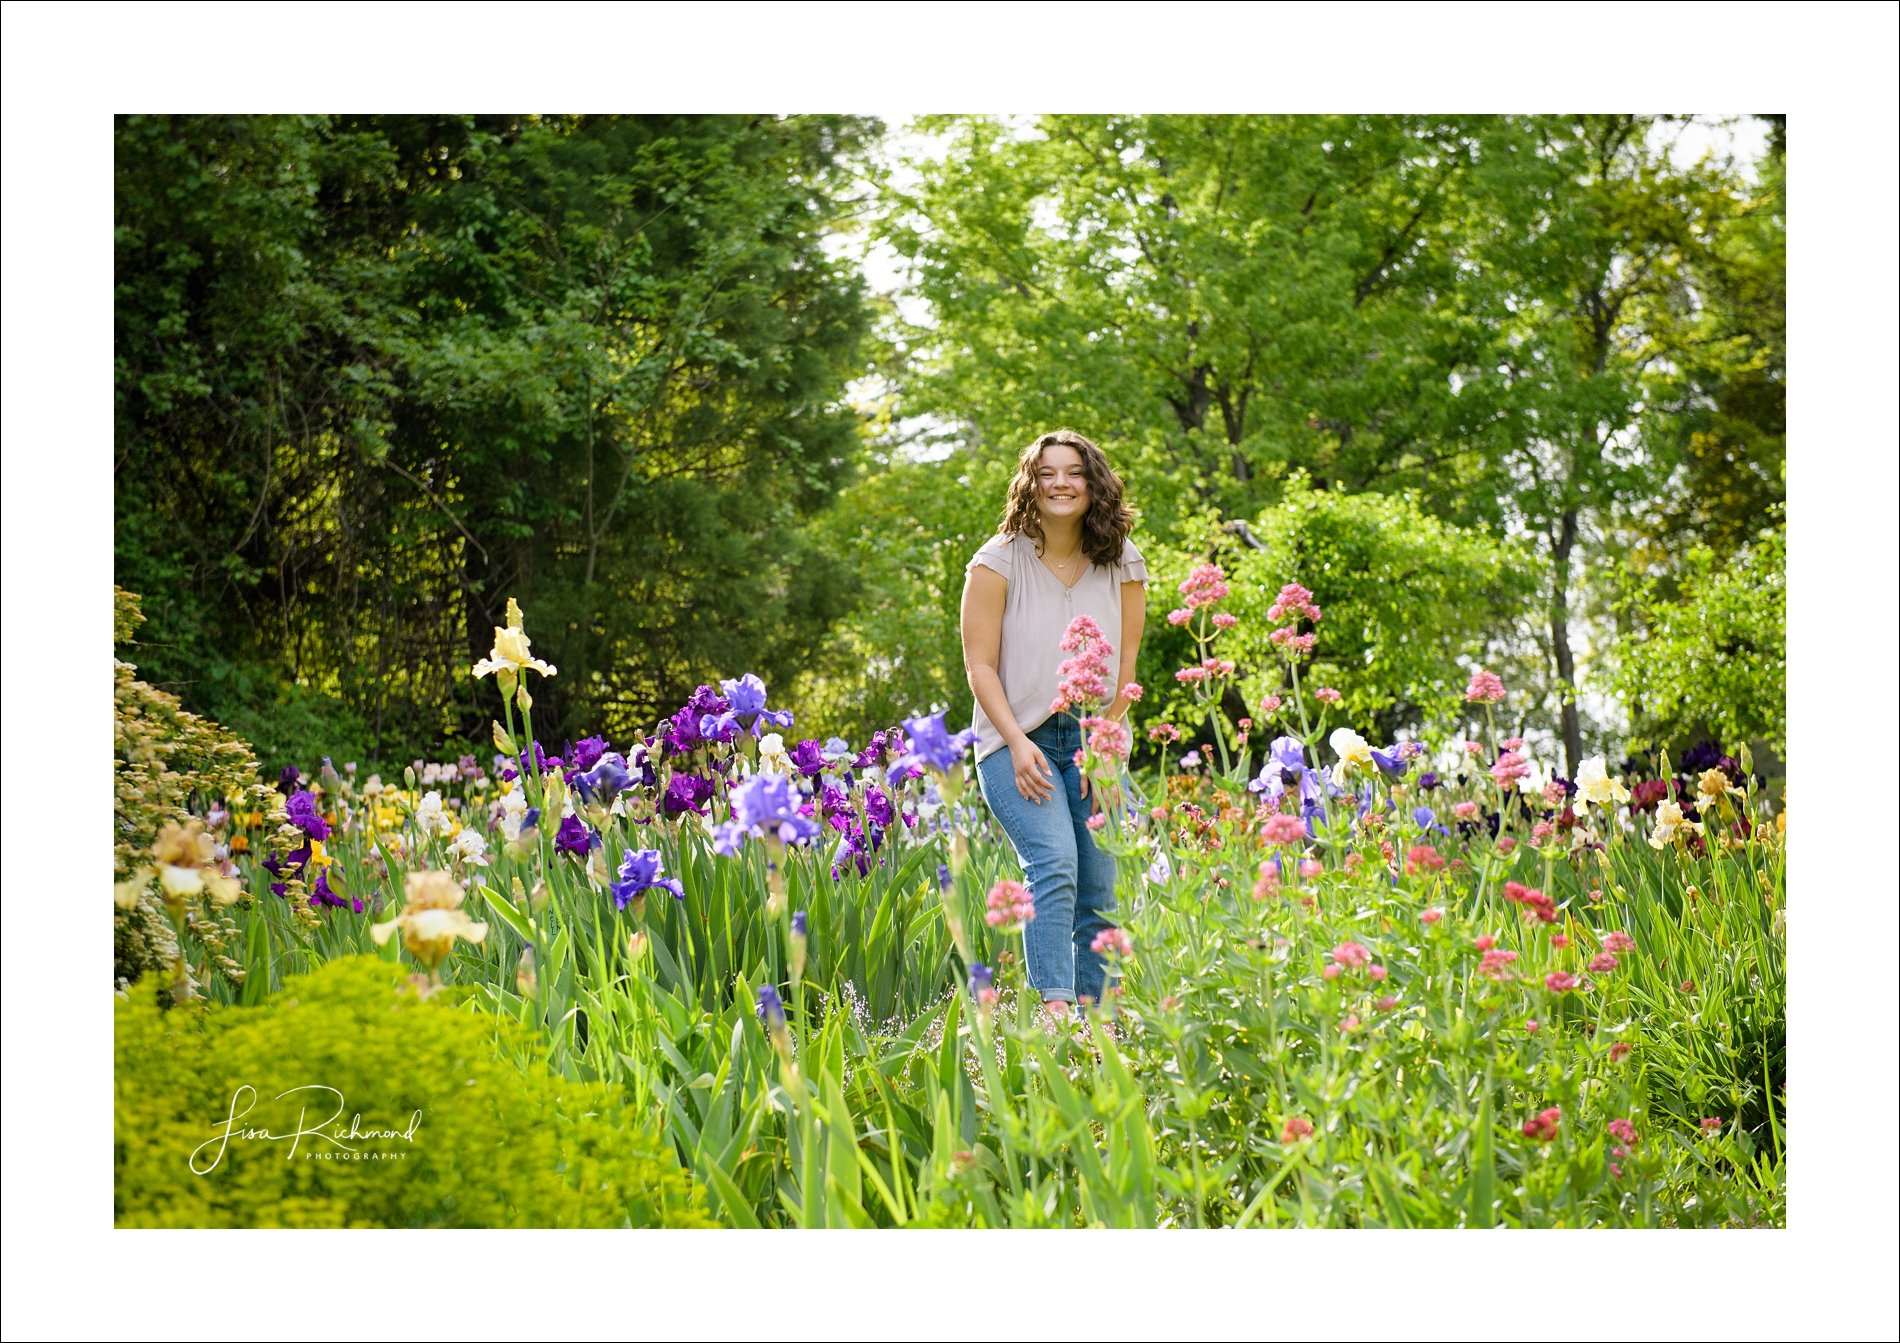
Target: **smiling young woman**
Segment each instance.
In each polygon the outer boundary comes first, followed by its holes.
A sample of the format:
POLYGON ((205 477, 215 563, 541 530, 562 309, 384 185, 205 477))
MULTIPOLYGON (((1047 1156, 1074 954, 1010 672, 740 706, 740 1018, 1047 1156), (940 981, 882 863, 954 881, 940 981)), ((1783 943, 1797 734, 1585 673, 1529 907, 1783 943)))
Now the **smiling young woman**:
POLYGON ((1123 484, 1098 446, 1075 431, 1044 433, 1023 451, 996 534, 969 561, 962 603, 962 634, 967 675, 976 699, 977 772, 984 797, 1017 851, 1037 912, 1024 931, 1028 980, 1050 1011, 1060 1013, 1079 998, 1101 1000, 1107 965, 1089 944, 1113 923, 1116 860, 1096 846, 1086 820, 1102 802, 1073 761, 1083 739, 1075 717, 1051 713, 1064 656, 1059 645, 1071 620, 1083 614, 1093 618, 1119 658, 1115 698, 1103 716, 1121 718, 1130 705, 1122 690, 1133 681, 1145 613, 1146 564, 1128 537, 1134 517, 1123 501, 1123 484))

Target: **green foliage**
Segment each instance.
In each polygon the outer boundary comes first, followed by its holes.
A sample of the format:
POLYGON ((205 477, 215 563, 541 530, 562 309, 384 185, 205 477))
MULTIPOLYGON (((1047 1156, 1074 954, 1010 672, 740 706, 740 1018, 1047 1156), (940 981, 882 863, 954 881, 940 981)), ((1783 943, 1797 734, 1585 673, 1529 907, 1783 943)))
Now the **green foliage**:
POLYGON ((1778 752, 1786 751, 1786 582, 1785 529, 1762 531, 1757 542, 1720 568, 1707 548, 1690 552, 1678 602, 1661 600, 1653 582, 1638 605, 1639 627, 1621 641, 1615 685, 1632 710, 1639 740, 1665 741, 1689 731, 1706 729, 1732 747, 1763 738, 1778 752))
MULTIPOLYGON (((178 699, 135 678, 135 665, 114 659, 114 881, 124 881, 150 860, 153 842, 166 822, 185 823, 191 814, 222 803, 236 810, 256 810, 272 825, 285 820, 281 795, 261 782, 251 747, 228 729, 181 709, 178 699)), ((134 908, 114 911, 114 977, 123 984, 147 971, 170 967, 176 948, 175 932, 153 893, 147 888, 134 908)), ((114 637, 117 644, 131 643, 143 618, 139 595, 115 587, 114 637)), ((207 956, 234 985, 242 982, 243 974, 218 933, 207 931, 207 956)))
POLYGON ((531 1227, 700 1226, 708 1222, 689 1179, 608 1088, 552 1074, 512 1028, 438 1001, 420 1001, 386 961, 359 958, 336 961, 291 982, 266 1006, 159 1009, 143 991, 118 1004, 115 1021, 115 1224, 124 1227, 531 1227), (234 1137, 221 1149, 216 1139, 234 1112, 241 1118, 231 1133, 263 1128, 292 1141, 234 1137), (406 1137, 348 1137, 354 1117, 356 1132, 408 1132, 406 1137))
POLYGON ((1315 659, 1303 677, 1308 689, 1328 685, 1342 692, 1345 721, 1376 728, 1380 740, 1391 741, 1400 728, 1445 727, 1462 717, 1464 684, 1459 662, 1482 661, 1490 643, 1511 633, 1503 614, 1519 608, 1536 582, 1519 549, 1482 531, 1460 528, 1426 514, 1416 496, 1312 490, 1297 472, 1282 503, 1258 514, 1249 531, 1261 548, 1253 548, 1208 524, 1199 547, 1170 549, 1152 559, 1151 615, 1143 646, 1142 684, 1153 688, 1159 713, 1191 731, 1197 726, 1172 671, 1194 660, 1194 645, 1184 631, 1165 625, 1165 613, 1178 599, 1177 583, 1211 552, 1225 565, 1232 594, 1222 607, 1239 617, 1239 624, 1221 638, 1220 654, 1240 665, 1245 710, 1258 720, 1257 703, 1266 693, 1288 693, 1283 660, 1268 638, 1276 624, 1266 614, 1281 586, 1294 581, 1311 589, 1324 615, 1315 659))
POLYGON ((302 715, 333 730, 326 744, 367 741, 366 764, 487 735, 467 674, 511 595, 537 612, 536 647, 563 670, 542 696, 554 734, 583 717, 617 734, 647 726, 715 668, 739 665, 788 685, 851 596, 851 578, 812 546, 803 527, 852 475, 858 417, 840 402, 869 318, 860 280, 820 246, 846 206, 848 163, 876 124, 848 117, 599 117, 123 117, 116 125, 118 576, 147 595, 153 676, 197 708, 268 729, 302 715))

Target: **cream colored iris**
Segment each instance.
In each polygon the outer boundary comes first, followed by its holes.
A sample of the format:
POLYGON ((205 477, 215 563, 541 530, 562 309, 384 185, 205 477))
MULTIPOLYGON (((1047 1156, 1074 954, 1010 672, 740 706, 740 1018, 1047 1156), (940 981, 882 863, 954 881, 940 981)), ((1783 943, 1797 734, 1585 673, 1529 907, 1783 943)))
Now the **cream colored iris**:
POLYGON ((1650 845, 1660 850, 1688 832, 1701 833, 1703 828, 1700 823, 1687 821, 1680 807, 1673 799, 1661 801, 1658 807, 1655 826, 1649 838, 1650 845))
POLYGON ((1361 735, 1349 728, 1341 727, 1332 733, 1329 741, 1339 759, 1334 772, 1335 783, 1343 785, 1351 773, 1357 769, 1371 770, 1375 768, 1371 747, 1361 735))
POLYGON ((1608 776, 1605 756, 1600 755, 1585 760, 1579 768, 1575 781, 1579 799, 1586 804, 1595 804, 1608 810, 1629 799, 1628 789, 1619 781, 1608 776))
POLYGON ((449 874, 437 871, 412 872, 405 880, 405 907, 393 920, 372 926, 371 933, 376 944, 385 944, 393 932, 401 930, 404 947, 433 974, 438 966, 452 951, 457 938, 480 944, 485 939, 487 924, 472 922, 460 908, 466 892, 449 874))
POLYGON ((530 641, 523 628, 523 616, 516 600, 510 597, 507 606, 507 627, 494 627, 494 641, 489 657, 473 666, 472 673, 477 679, 492 673, 500 673, 506 681, 511 681, 526 670, 534 670, 547 677, 554 677, 558 672, 554 666, 534 657, 530 650, 530 641))

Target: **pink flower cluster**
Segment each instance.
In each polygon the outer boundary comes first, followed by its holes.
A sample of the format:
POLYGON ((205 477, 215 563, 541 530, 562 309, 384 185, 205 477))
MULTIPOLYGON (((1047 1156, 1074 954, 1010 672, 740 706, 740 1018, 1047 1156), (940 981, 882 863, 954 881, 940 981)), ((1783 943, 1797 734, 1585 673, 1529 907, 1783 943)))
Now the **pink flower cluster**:
POLYGON ((1301 1117, 1295 1116, 1287 1120, 1283 1128, 1280 1140, 1283 1145, 1288 1145, 1312 1135, 1315 1127, 1307 1120, 1301 1117))
POLYGON ((1371 959, 1369 950, 1355 941, 1347 941, 1334 948, 1331 954, 1334 961, 1343 967, 1354 968, 1366 965, 1371 959))
POLYGON ((1619 963, 1617 957, 1612 953, 1605 951, 1599 953, 1590 960, 1587 967, 1592 973, 1607 973, 1617 969, 1619 963))
POLYGON ((1059 713, 1071 708, 1093 708, 1109 699, 1107 657, 1114 652, 1113 646, 1107 643, 1095 621, 1085 614, 1072 619, 1059 648, 1076 654, 1059 665, 1058 694, 1051 705, 1050 713, 1059 713))
POLYGON ((1283 698, 1276 694, 1267 696, 1261 701, 1260 710, 1263 715, 1270 715, 1278 713, 1284 704, 1283 698))
POLYGON ((1269 636, 1270 642, 1280 646, 1291 655, 1303 654, 1311 650, 1316 641, 1316 634, 1299 634, 1292 625, 1274 629, 1269 636))
POLYGON ((1635 1145, 1639 1140, 1638 1132, 1630 1121, 1626 1118, 1618 1118, 1610 1121, 1607 1127, 1609 1132, 1621 1142, 1627 1145, 1635 1145))
POLYGON ((1089 755, 1094 759, 1128 760, 1132 744, 1129 731, 1124 724, 1116 720, 1094 716, 1088 716, 1081 719, 1081 727, 1089 732, 1087 747, 1089 755))
POLYGON ((1506 691, 1500 677, 1496 673, 1480 668, 1475 671, 1467 688, 1466 695, 1466 702, 1501 703, 1506 697, 1506 691))
POLYGON ((1479 973, 1491 978, 1502 978, 1508 966, 1517 959, 1517 952, 1506 949, 1484 950, 1478 969, 1479 973))
POLYGON ((1507 787, 1530 773, 1530 764, 1514 751, 1506 750, 1491 767, 1490 773, 1500 787, 1507 787))
POLYGON ((1150 726, 1148 733, 1150 741, 1175 742, 1181 739, 1181 731, 1176 725, 1169 723, 1161 723, 1150 726))
POLYGON ((1314 594, 1297 583, 1288 583, 1283 586, 1267 613, 1269 620, 1279 621, 1283 618, 1297 619, 1301 614, 1316 624, 1321 618, 1321 611, 1312 601, 1314 594))
POLYGON ((1179 585, 1180 590, 1185 596, 1187 605, 1191 610, 1213 605, 1228 596, 1230 591, 1221 568, 1212 564, 1203 564, 1194 569, 1186 580, 1179 585))
POLYGON ((1620 930, 1613 930, 1602 937, 1601 942, 1605 951, 1616 953, 1625 952, 1634 948, 1634 941, 1628 933, 1620 930))
POLYGON ((1553 971, 1545 976, 1544 982, 1547 990, 1554 993, 1562 993, 1571 991, 1578 986, 1579 981, 1575 975, 1561 971, 1553 971))
POLYGON ((1543 1143, 1554 1141, 1557 1136, 1561 1117, 1561 1107, 1550 1107, 1523 1123, 1521 1130, 1527 1138, 1543 1143))
POLYGON ((1134 954, 1134 945, 1132 939, 1126 931, 1118 927, 1113 927, 1100 932, 1091 942, 1091 950, 1098 954, 1116 956, 1126 959, 1134 954))
POLYGON ((1275 845, 1290 845, 1303 842, 1306 838, 1306 822, 1300 817, 1280 812, 1276 812, 1268 816, 1260 834, 1268 843, 1275 845))
POLYGON ((984 921, 990 926, 1013 931, 1036 917, 1032 896, 1022 884, 1005 878, 997 882, 988 893, 986 900, 987 908, 984 921))
POLYGON ((1508 900, 1519 905, 1542 922, 1548 924, 1555 923, 1558 917, 1554 900, 1541 890, 1527 887, 1519 882, 1507 881, 1502 892, 1508 900))
POLYGON ((1232 676, 1236 668, 1233 661, 1209 657, 1203 660, 1198 667, 1183 667, 1175 673, 1177 681, 1191 684, 1219 680, 1232 676))
POLYGON ((1325 704, 1337 704, 1342 698, 1341 692, 1329 687, 1319 687, 1314 693, 1316 698, 1325 704))

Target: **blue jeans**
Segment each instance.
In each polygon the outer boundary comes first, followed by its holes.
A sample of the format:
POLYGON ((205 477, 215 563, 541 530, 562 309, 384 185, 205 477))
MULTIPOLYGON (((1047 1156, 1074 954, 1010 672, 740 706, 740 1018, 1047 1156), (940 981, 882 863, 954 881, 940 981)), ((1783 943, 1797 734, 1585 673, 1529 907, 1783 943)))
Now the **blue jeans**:
POLYGON ((1092 802, 1080 792, 1081 775, 1072 759, 1082 744, 1081 731, 1074 717, 1058 713, 1026 735, 1049 761, 1055 793, 1041 804, 1025 799, 1017 789, 1010 750, 1002 747, 986 757, 976 768, 984 798, 1014 846, 1037 914, 1024 930, 1026 967, 1030 984, 1046 1000, 1076 1001, 1079 995, 1100 1003, 1104 992, 1107 963, 1089 945, 1099 933, 1115 925, 1105 916, 1115 911, 1116 860, 1097 847, 1086 825, 1092 802))

